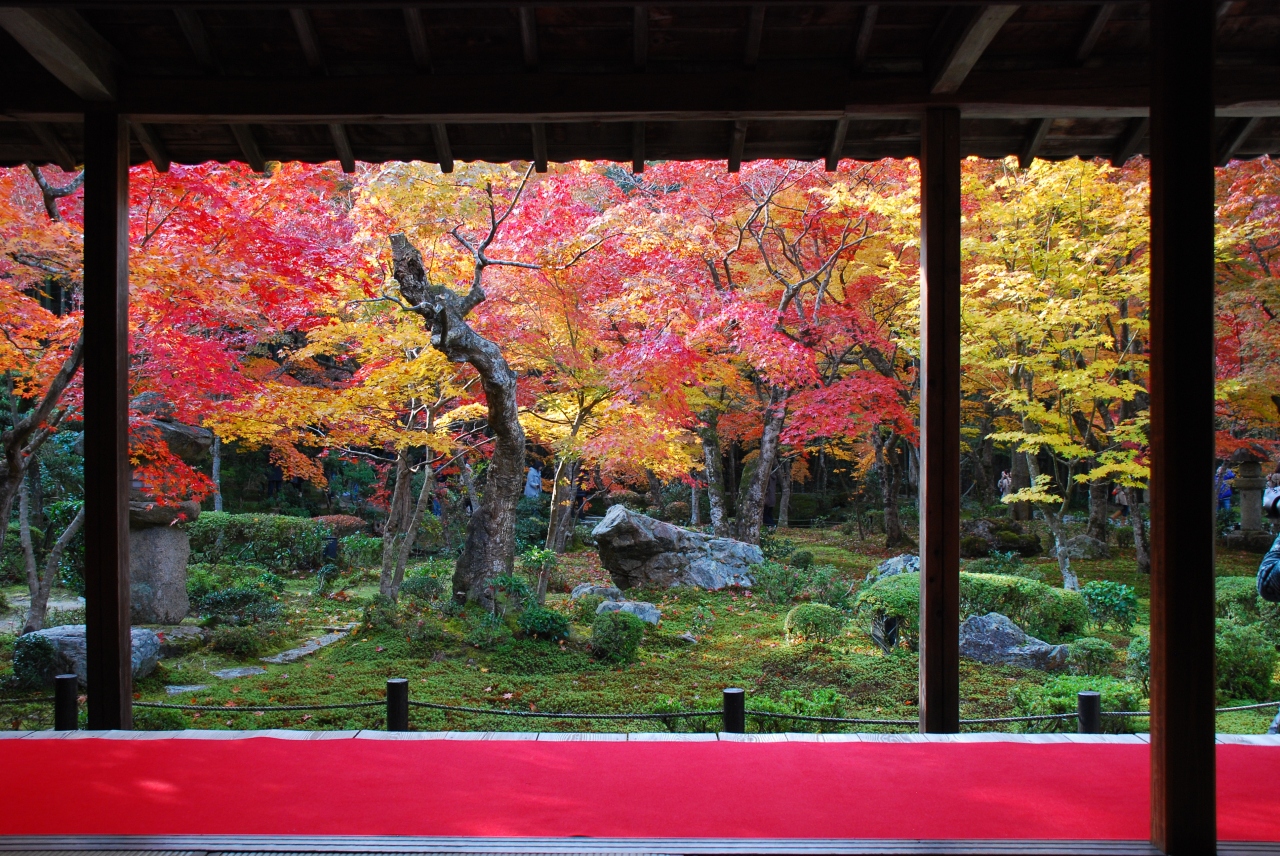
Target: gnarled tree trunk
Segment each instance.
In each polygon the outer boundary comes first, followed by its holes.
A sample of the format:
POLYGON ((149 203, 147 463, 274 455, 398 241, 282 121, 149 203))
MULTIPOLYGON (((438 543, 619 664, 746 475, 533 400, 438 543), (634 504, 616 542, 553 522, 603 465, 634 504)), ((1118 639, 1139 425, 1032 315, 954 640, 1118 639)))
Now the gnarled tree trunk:
POLYGON ((1103 481, 1089 482, 1089 514, 1086 534, 1105 543, 1108 539, 1108 484, 1103 481))
POLYGON ((787 392, 776 388, 770 390, 764 418, 764 424, 757 458, 744 474, 750 476, 741 482, 736 507, 735 539, 752 544, 759 544, 768 478, 772 476, 777 459, 780 439, 787 412, 787 392))
POLYGON ((482 504, 470 515, 464 547, 454 569, 453 594, 491 607, 494 598, 489 582, 496 576, 514 571, 516 505, 523 491, 525 471, 525 435, 518 418, 517 377, 494 342, 476 333, 465 320, 466 315, 486 298, 480 282, 484 268, 495 263, 484 254, 503 218, 496 218, 487 239, 475 245, 467 241, 455 230, 453 235, 471 251, 475 259, 475 274, 470 292, 462 294, 428 281, 421 255, 402 234, 392 235, 393 275, 412 311, 421 316, 430 330, 432 347, 454 362, 467 362, 478 372, 487 405, 488 426, 494 440, 482 504))
POLYGON ((563 553, 567 547, 573 528, 575 518, 574 514, 579 466, 579 460, 565 457, 558 460, 555 472, 551 502, 550 518, 545 548, 558 553, 563 553))
POLYGON ((781 483, 780 487, 778 505, 776 516, 776 527, 781 528, 789 527, 789 506, 792 490, 792 468, 794 459, 786 458, 779 464, 779 479, 781 483))
POLYGON ((722 455, 717 428, 718 415, 714 410, 708 410, 701 414, 697 431, 702 447, 707 485, 710 521, 715 536, 726 537, 729 531, 725 497, 725 480, 722 455))

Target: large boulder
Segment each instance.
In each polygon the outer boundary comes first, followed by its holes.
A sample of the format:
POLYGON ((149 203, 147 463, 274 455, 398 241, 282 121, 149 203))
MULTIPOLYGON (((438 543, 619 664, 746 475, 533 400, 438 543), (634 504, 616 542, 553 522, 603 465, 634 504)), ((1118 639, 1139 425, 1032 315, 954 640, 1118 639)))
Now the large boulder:
POLYGON ((686 529, 633 512, 621 505, 614 505, 592 531, 603 566, 620 590, 641 586, 666 587, 690 585, 716 591, 729 585, 752 585, 752 566, 764 561, 760 547, 729 539, 715 537, 686 529))
MULTIPOLYGON (((79 684, 82 688, 87 685, 86 648, 86 625, 60 625, 34 632, 50 640, 57 648, 59 673, 75 673, 79 684)), ((160 658, 162 640, 154 631, 143 628, 131 627, 132 671, 134 679, 146 677, 153 672, 160 658)))
POLYGON ((1067 540, 1062 548, 1068 558, 1089 560, 1110 558, 1110 549, 1107 543, 1085 534, 1081 534, 1067 540))
POLYGON ((186 587, 187 577, 186 567, 190 552, 190 541, 187 533, 178 527, 153 527, 142 529, 130 529, 130 564, 131 622, 142 624, 179 624, 191 609, 186 587))
POLYGON ((990 613, 983 616, 974 616, 965 621, 960 628, 959 655, 987 664, 1001 664, 1043 670, 1059 669, 1066 665, 1068 650, 1066 645, 1052 645, 1028 635, 1009 618, 999 613, 990 613))
POLYGON ((881 563, 869 573, 865 581, 868 585, 881 579, 904 573, 917 573, 920 569, 920 561, 918 555, 902 554, 881 563))
POLYGON ((653 625, 658 625, 661 619, 661 612, 654 604, 640 601, 604 601, 598 605, 596 611, 597 615, 613 612, 625 612, 653 625))

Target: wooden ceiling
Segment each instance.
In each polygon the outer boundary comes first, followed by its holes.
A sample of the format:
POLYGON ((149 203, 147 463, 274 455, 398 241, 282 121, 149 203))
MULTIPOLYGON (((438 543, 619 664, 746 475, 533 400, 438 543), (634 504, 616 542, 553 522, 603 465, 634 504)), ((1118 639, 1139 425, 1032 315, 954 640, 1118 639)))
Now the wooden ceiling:
MULTIPOLYGON (((81 117, 86 110, 113 109, 129 116, 134 128, 133 160, 166 164, 240 160, 260 168, 264 160, 333 161, 486 161, 604 159, 641 165, 645 159, 727 159, 732 169, 743 160, 780 157, 810 160, 915 156, 919 148, 920 117, 928 106, 959 106, 963 153, 991 157, 1106 157, 1118 162, 1146 149, 1149 27, 1144 3, 1028 2, 1018 5, 918 2, 696 2, 422 2, 406 4, 319 2, 293 6, 267 2, 83 2, 0 9, 0 163, 41 162, 73 166, 82 160, 81 117)), ((1237 0, 1219 5, 1216 85, 1220 158, 1280 152, 1280 0, 1237 0)))

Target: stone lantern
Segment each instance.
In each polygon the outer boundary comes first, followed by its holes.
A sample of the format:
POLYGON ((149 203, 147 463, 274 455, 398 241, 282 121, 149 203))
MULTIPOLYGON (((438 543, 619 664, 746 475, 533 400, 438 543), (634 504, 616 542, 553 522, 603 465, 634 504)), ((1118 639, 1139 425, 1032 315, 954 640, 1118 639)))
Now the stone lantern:
POLYGON ((1228 461, 1236 474, 1232 486, 1237 496, 1241 522, 1239 529, 1228 533, 1224 538, 1225 545, 1239 549, 1267 552, 1271 545, 1274 536, 1262 529, 1262 497, 1266 482, 1260 465, 1268 459, 1266 452, 1258 447, 1246 447, 1235 452, 1228 461))

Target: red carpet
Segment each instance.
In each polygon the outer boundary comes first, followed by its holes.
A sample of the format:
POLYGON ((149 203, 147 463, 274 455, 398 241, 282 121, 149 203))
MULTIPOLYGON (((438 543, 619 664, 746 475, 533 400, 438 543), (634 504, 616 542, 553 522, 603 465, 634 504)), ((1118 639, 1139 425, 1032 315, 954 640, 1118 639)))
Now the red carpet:
MULTIPOLYGON (((1148 748, 1143 745, 981 743, 977 744, 608 742, 285 740, 264 737, 238 740, 142 739, 0 740, 0 834, 243 834, 499 836, 1062 839, 1147 839, 1148 748)), ((1219 837, 1225 840, 1280 841, 1280 748, 1219 745, 1219 837)))

